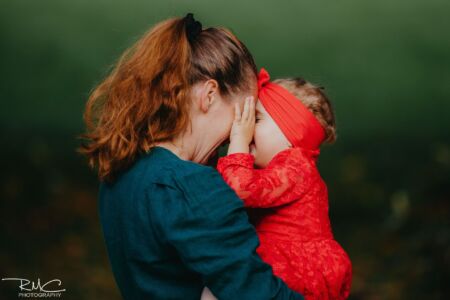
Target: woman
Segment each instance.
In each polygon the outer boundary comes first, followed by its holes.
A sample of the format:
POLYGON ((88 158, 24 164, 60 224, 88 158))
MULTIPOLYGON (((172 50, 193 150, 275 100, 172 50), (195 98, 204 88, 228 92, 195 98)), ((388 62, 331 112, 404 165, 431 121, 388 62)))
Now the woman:
POLYGON ((201 24, 190 13, 186 17, 171 19, 158 24, 123 55, 110 75, 93 91, 87 104, 85 115, 88 131, 84 136, 87 141, 82 147, 82 152, 86 154, 92 167, 96 166, 101 183, 99 197, 100 218, 110 260, 117 284, 125 299, 199 299, 205 284, 220 299, 303 299, 300 295, 291 291, 255 253, 258 242, 254 229, 249 223, 241 201, 213 168, 202 166, 228 137, 233 119, 235 103, 242 106, 245 96, 256 96, 256 68, 251 55, 243 44, 229 31, 219 28, 202 29, 201 24))

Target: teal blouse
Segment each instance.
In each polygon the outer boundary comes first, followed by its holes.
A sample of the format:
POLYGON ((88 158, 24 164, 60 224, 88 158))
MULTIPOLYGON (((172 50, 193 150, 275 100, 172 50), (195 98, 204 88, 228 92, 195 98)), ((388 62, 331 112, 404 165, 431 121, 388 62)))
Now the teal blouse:
POLYGON ((263 262, 255 252, 259 243, 255 230, 249 222, 242 202, 215 169, 180 159, 170 151, 161 147, 155 147, 148 154, 142 155, 130 169, 122 174, 113 184, 100 183, 99 196, 99 214, 108 255, 116 281, 124 299, 191 299, 199 300, 202 290, 205 285, 220 299, 304 299, 300 295, 292 291, 277 277, 273 275, 271 267, 263 262))

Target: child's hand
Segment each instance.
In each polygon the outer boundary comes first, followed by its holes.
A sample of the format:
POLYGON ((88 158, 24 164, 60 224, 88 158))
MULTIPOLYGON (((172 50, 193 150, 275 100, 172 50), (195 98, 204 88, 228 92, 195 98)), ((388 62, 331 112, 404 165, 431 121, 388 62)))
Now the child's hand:
POLYGON ((253 97, 247 97, 245 101, 244 108, 242 114, 238 103, 235 104, 235 116, 231 130, 230 137, 230 144, 228 150, 228 154, 237 153, 249 153, 249 145, 253 138, 254 131, 255 125, 255 102, 253 97))

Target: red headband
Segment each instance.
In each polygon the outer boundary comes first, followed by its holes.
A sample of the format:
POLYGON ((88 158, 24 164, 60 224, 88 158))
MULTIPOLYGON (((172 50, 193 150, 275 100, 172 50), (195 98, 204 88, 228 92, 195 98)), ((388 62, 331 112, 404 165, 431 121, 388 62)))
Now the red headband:
POLYGON ((325 133, 323 128, 312 112, 310 112, 304 104, 297 98, 283 87, 270 81, 270 76, 266 70, 262 68, 258 76, 258 95, 259 99, 266 110, 276 123, 289 141, 295 147, 300 147, 312 150, 317 149, 325 137, 325 133))

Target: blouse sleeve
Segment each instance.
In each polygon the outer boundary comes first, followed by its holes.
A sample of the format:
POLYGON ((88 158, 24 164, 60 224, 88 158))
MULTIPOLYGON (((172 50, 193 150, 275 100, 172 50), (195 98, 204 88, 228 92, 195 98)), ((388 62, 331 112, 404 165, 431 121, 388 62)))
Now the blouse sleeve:
POLYGON ((217 169, 224 179, 244 202, 247 207, 258 208, 265 208, 274 207, 287 204, 297 199, 302 197, 306 189, 300 187, 307 186, 309 178, 308 173, 310 168, 300 150, 295 148, 291 148, 277 154, 265 169, 254 169, 253 165, 254 161, 254 157, 250 154, 244 153, 236 153, 220 158, 218 162, 217 169))
MULTIPOLYGON (((242 203, 214 169, 209 167, 203 167, 201 171, 176 178, 176 188, 160 187, 159 192, 165 193, 165 201, 157 202, 165 207, 152 208, 153 220, 158 224, 164 239, 175 248, 181 259, 186 266, 203 277, 204 283, 219 299, 303 299, 303 297, 289 289, 279 278, 273 275, 271 267, 262 261, 256 253, 256 249, 259 244, 255 230, 249 222, 242 203)), ((154 195, 155 191, 149 191, 154 195)))

